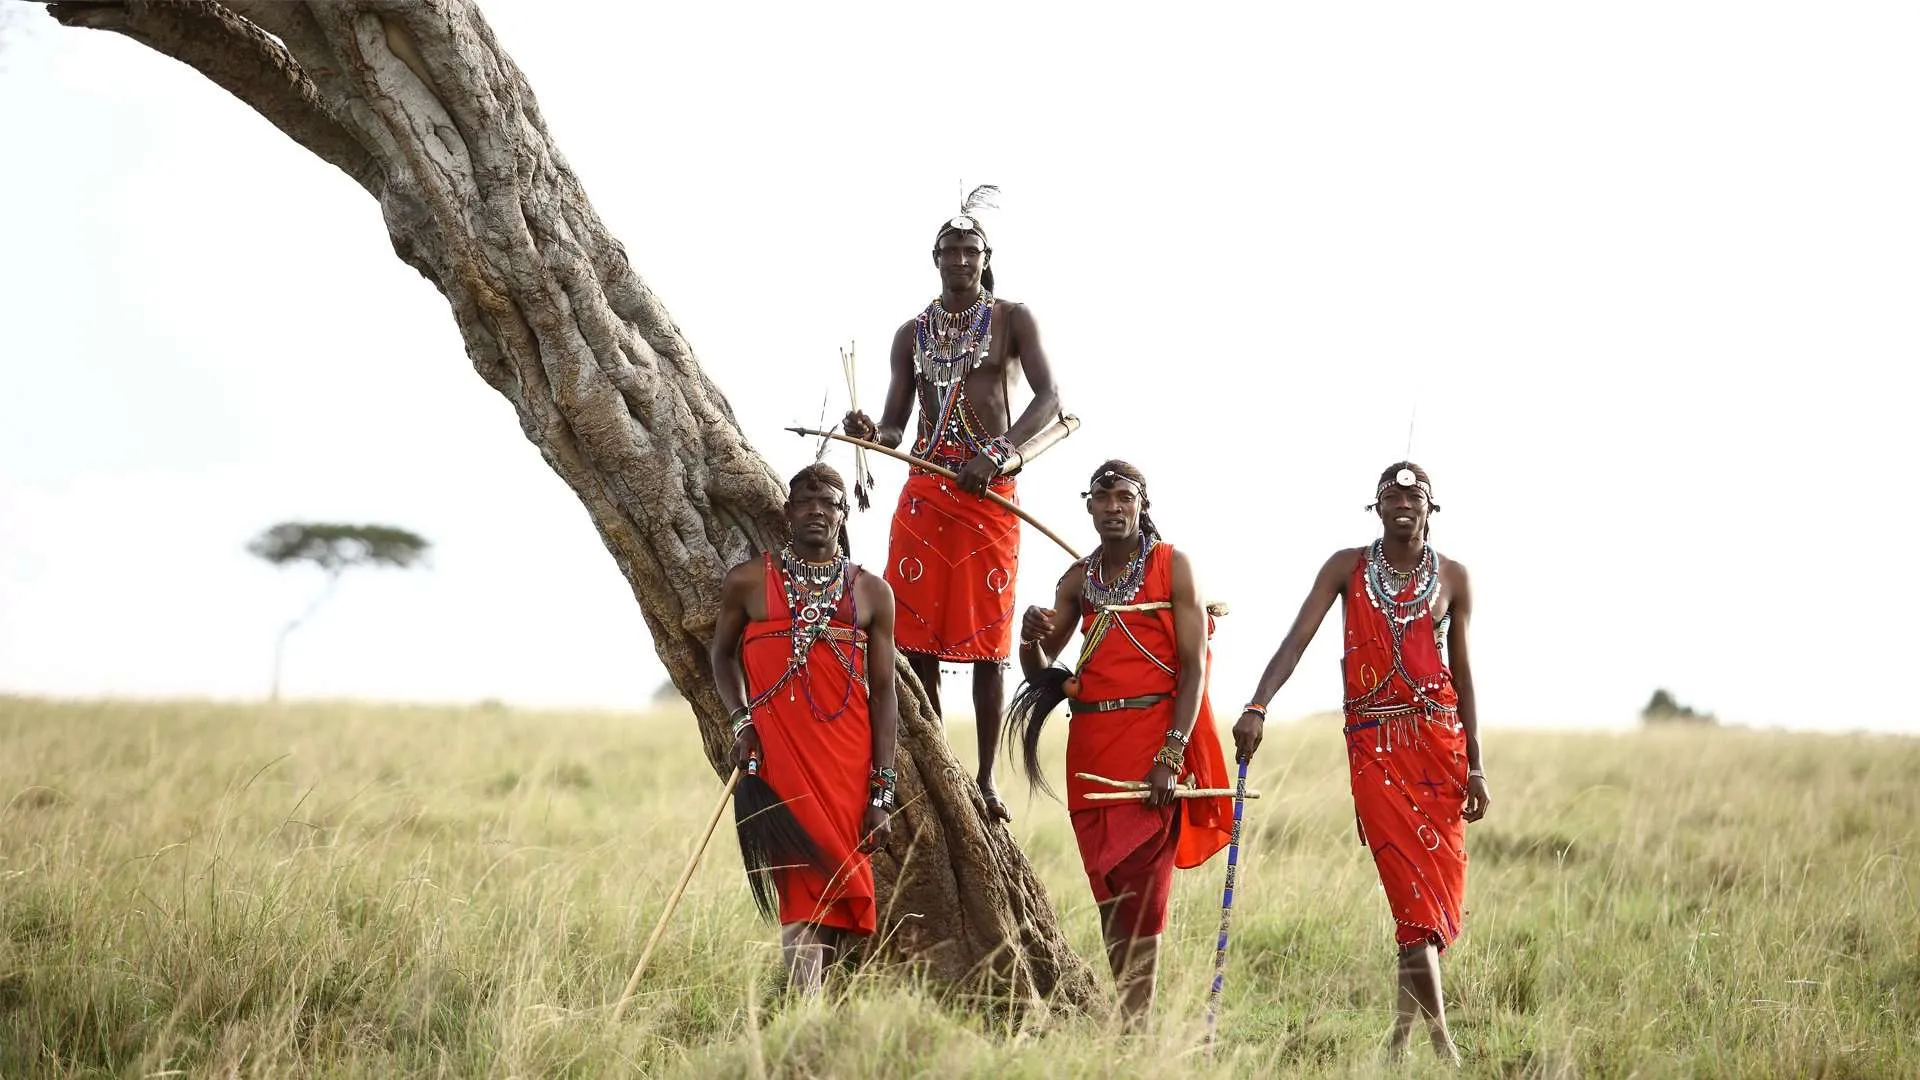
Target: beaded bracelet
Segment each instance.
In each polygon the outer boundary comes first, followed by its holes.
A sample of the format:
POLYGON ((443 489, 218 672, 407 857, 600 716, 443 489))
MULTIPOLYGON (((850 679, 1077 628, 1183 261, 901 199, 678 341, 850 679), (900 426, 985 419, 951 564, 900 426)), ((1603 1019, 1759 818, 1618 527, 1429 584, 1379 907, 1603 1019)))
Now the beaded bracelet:
POLYGON ((1251 712, 1257 714, 1264 720, 1267 715, 1267 706, 1256 703, 1250 703, 1243 707, 1243 714, 1251 712))
POLYGON ((1184 752, 1170 747, 1163 746, 1155 755, 1154 760, 1155 765, 1164 765, 1178 773, 1184 762, 1184 752))
POLYGON ((1003 434, 980 445, 979 452, 993 462, 997 471, 1004 471, 1007 464, 1014 456, 1016 451, 1009 438, 1003 434))
POLYGON ((750 706, 743 706, 730 714, 729 719, 732 734, 737 738, 745 728, 752 726, 752 714, 750 706))
POLYGON ((1486 775, 1482 769, 1470 769, 1468 773, 1469 779, 1475 778, 1486 779, 1486 775))
POLYGON ((1166 732, 1165 739, 1172 741, 1176 741, 1184 747, 1190 743, 1190 736, 1175 729, 1171 729, 1166 732))
POLYGON ((869 780, 871 799, 870 805, 884 810, 891 811, 896 802, 897 771, 890 767, 875 767, 870 770, 869 780))

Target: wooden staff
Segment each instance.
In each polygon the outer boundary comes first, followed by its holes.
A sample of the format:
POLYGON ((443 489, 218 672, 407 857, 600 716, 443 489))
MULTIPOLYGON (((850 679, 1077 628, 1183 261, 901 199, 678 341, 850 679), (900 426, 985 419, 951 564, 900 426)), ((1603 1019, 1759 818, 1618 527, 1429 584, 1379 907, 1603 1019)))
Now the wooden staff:
POLYGON ((734 790, 742 775, 742 770, 736 766, 723 791, 702 837, 667 900, 663 911, 615 1007, 612 1018, 615 1023, 619 1022, 649 960, 652 953, 663 935, 669 919, 691 878, 714 832, 718 822, 728 806, 734 790))
MULTIPOLYGON (((804 437, 815 436, 836 440, 879 453, 957 482, 958 474, 951 470, 878 443, 844 434, 801 427, 790 427, 786 429, 804 437)), ((1082 557, 1068 542, 1009 500, 988 489, 983 492, 985 498, 1003 507, 1037 529, 1076 559, 1082 557)))

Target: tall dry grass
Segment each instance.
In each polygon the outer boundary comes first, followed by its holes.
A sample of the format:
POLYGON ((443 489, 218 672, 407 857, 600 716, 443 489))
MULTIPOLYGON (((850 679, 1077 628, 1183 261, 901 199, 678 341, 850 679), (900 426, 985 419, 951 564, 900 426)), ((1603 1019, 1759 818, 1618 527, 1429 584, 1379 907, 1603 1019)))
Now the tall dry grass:
MULTIPOLYGON (((719 789, 683 715, 629 716, 341 705, 270 708, 167 703, 63 704, 0 697, 0 1076, 1052 1076, 1373 1075, 1390 1005, 1391 927, 1369 863, 1354 841, 1339 737, 1322 722, 1275 725, 1254 775, 1269 797, 1250 805, 1219 1050, 1211 1064, 1200 1050, 1224 858, 1179 879, 1155 1022, 1124 1036, 1102 1015, 1012 1019, 1004 1009, 961 1009, 895 980, 851 973, 826 1003, 783 998, 772 929, 756 921, 723 827, 622 1025, 608 1013, 719 789)), ((1470 835, 1469 930, 1446 962, 1454 1025, 1471 1076, 1912 1077, 1920 1074, 1920 741, 1696 730, 1609 735, 1494 732, 1486 734, 1495 808, 1470 835)), ((1097 927, 1062 808, 1016 796, 1017 825, 1084 957, 1098 958, 1097 927)), ((972 731, 956 727, 951 740, 970 759, 972 731)), ((1437 1074, 1417 1044, 1411 1072, 1437 1074)))

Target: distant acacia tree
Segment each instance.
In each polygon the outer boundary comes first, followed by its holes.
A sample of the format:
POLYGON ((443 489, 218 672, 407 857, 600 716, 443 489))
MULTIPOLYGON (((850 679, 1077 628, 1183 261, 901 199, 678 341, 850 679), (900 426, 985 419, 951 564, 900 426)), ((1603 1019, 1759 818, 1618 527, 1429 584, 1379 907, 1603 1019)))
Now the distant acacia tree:
POLYGON ((1643 723, 1650 724, 1675 723, 1714 724, 1718 721, 1713 714, 1696 711, 1690 706, 1682 704, 1665 688, 1656 689, 1642 713, 1643 723))
POLYGON ((302 613, 284 626, 277 637, 273 666, 271 699, 279 700, 284 645, 289 634, 313 616, 333 593, 345 571, 358 567, 394 567, 404 569, 419 564, 429 547, 428 541, 414 533, 390 526, 284 522, 265 530, 246 545, 249 552, 276 566, 311 564, 325 572, 325 582, 321 591, 302 613))

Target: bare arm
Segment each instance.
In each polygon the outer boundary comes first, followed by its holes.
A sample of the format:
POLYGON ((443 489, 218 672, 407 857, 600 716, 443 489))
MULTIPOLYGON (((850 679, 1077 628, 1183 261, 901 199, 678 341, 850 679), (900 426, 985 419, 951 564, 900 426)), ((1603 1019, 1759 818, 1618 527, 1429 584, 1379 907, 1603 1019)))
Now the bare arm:
MULTIPOLYGON (((1166 741, 1168 747, 1182 755, 1198 718, 1202 690, 1206 679, 1206 613, 1200 600, 1191 563, 1183 551, 1175 549, 1172 556, 1172 615, 1178 664, 1171 728, 1166 741)), ((1155 764, 1148 774, 1150 807, 1172 803, 1177 773, 1166 766, 1155 764)))
POLYGON ((1023 676, 1030 679, 1051 665, 1072 638, 1080 616, 1079 599, 1084 566, 1077 564, 1058 583, 1055 603, 1052 609, 1030 607, 1023 618, 1019 655, 1023 676))
MULTIPOLYGON (((1341 596, 1362 549, 1343 549, 1330 557, 1320 570, 1290 629, 1260 678, 1248 705, 1264 708, 1289 679, 1332 605, 1341 596)), ((1264 727, 1264 715, 1250 707, 1233 727, 1237 754, 1240 760, 1250 760, 1260 744, 1264 727)))
POLYGON ((883 579, 870 573, 862 573, 860 580, 865 588, 862 603, 869 616, 867 653, 868 663, 872 764, 876 767, 895 767, 897 746, 898 706, 896 691, 896 647, 894 635, 895 603, 891 589, 883 579))
POLYGON ((1007 437, 1016 450, 1050 424, 1061 412, 1060 399, 1043 345, 1037 321, 1025 304, 1009 304, 1010 352, 1019 358, 1032 398, 1027 407, 1008 430, 1007 437))
MULTIPOLYGON (((868 613, 867 635, 868 691, 872 768, 896 768, 898 715, 896 688, 895 604, 891 589, 883 579, 870 573, 861 573, 860 578, 862 608, 868 613)), ((870 805, 864 813, 861 849, 870 852, 886 845, 892 836, 890 818, 885 810, 870 805)))
POLYGON ((890 355, 890 382, 880 423, 873 440, 891 448, 897 448, 904 439, 905 427, 911 416, 917 383, 914 365, 914 323, 910 321, 903 324, 896 333, 890 355))
MULTIPOLYGON (((732 568, 723 581, 719 613, 717 617, 709 657, 720 701, 731 717, 748 704, 748 692, 740 659, 740 642, 748 619, 747 601, 761 581, 761 565, 757 559, 751 559, 732 568)), ((759 753, 757 733, 750 726, 735 737, 734 764, 743 767, 759 753)))
POLYGON ((1478 774, 1483 770, 1481 749, 1477 727, 1477 712, 1468 645, 1468 629, 1472 607, 1470 581, 1465 566, 1448 559, 1442 572, 1451 596, 1449 605, 1448 662, 1458 699, 1459 716, 1463 729, 1470 773, 1463 815, 1469 821, 1476 821, 1483 817, 1490 801, 1484 777, 1478 774))

